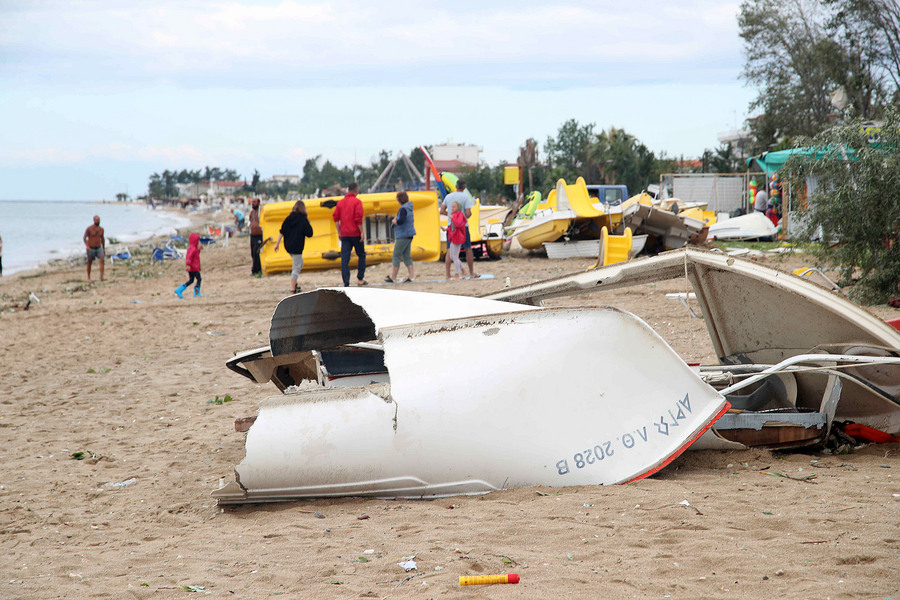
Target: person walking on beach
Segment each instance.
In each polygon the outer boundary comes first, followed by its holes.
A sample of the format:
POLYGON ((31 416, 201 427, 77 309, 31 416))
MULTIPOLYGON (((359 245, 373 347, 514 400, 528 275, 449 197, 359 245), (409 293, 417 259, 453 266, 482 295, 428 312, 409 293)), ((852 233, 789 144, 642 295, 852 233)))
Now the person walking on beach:
MULTIPOLYGON (((447 216, 451 207, 453 202, 457 202, 467 222, 471 215, 471 209, 475 205, 471 195, 465 191, 467 186, 465 180, 459 179, 456 185, 457 191, 448 193, 441 204, 440 213, 447 216)), ((465 231, 465 240, 462 247, 466 254, 466 261, 468 268, 470 278, 473 279, 480 277, 474 273, 474 256, 472 251, 470 233, 467 225, 465 231)), ((449 280, 449 262, 446 262, 447 277, 449 280)))
POLYGON ((392 271, 390 276, 384 280, 389 283, 394 283, 397 279, 401 260, 408 268, 408 278, 406 282, 414 282, 414 269, 411 254, 411 244, 416 233, 414 225, 414 208, 406 192, 397 192, 397 200, 400 205, 397 215, 392 221, 395 227, 395 240, 392 258, 392 271))
POLYGON ((308 213, 304 202, 298 199, 282 224, 279 236, 274 248, 276 253, 283 238, 285 250, 291 255, 292 262, 291 281, 291 294, 298 293, 298 278, 303 266, 303 251, 305 247, 305 238, 313 236, 313 230, 308 218, 308 213))
POLYGON ((195 282, 194 289, 194 297, 202 297, 205 295, 201 293, 200 254, 202 248, 199 244, 200 240, 199 234, 192 232, 189 236, 189 245, 185 256, 186 268, 190 279, 175 289, 175 293, 179 298, 183 299, 183 293, 190 284, 195 282))
POLYGON ((351 182, 348 186, 348 192, 337 204, 333 213, 333 220, 337 223, 341 242, 341 272, 344 287, 349 287, 350 281, 350 263, 351 250, 355 250, 358 258, 357 277, 357 286, 369 285, 364 279, 366 263, 366 255, 361 230, 364 212, 361 200, 357 196, 359 187, 357 182, 351 182))
POLYGON ((84 233, 83 238, 87 253, 87 280, 91 280, 92 263, 95 259, 99 259, 100 273, 100 281, 102 282, 104 278, 105 258, 105 239, 104 230, 100 225, 100 217, 96 215, 93 218, 93 224, 87 227, 84 233))
POLYGON ((256 276, 261 276, 262 272, 259 254, 263 243, 263 231, 259 223, 260 217, 260 202, 259 198, 254 198, 251 203, 251 210, 249 214, 250 240, 250 248, 252 263, 251 275, 256 276))
POLYGON ((448 225, 445 229, 447 233, 448 249, 445 259, 446 271, 446 278, 449 282, 450 276, 450 265, 452 261, 455 268, 455 273, 454 278, 460 279, 463 271, 462 265, 459 256, 462 245, 466 239, 467 222, 458 202, 453 201, 450 208, 451 212, 449 216, 448 225))

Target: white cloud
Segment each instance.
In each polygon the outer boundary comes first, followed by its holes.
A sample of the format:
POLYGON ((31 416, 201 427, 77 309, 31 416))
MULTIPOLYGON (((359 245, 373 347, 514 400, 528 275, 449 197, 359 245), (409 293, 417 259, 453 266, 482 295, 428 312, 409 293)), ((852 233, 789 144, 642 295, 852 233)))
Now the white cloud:
POLYGON ((165 146, 155 145, 135 145, 118 142, 110 142, 86 148, 65 148, 54 146, 27 148, 10 148, 0 151, 0 165, 7 167, 23 167, 58 165, 71 165, 101 160, 119 163, 139 161, 148 163, 175 166, 183 168, 207 165, 228 164, 253 160, 254 154, 237 149, 227 149, 213 152, 188 145, 165 146))
POLYGON ((306 150, 299 147, 292 147, 282 154, 282 157, 290 161, 294 164, 302 165, 308 159, 314 157, 306 150))
POLYGON ((96 0, 74 4, 40 5, 11 12, 0 9, 0 18, 13 24, 0 40, 0 52, 8 50, 7 68, 0 62, 0 71, 38 62, 45 76, 59 62, 59 78, 76 77, 169 80, 189 85, 209 75, 227 86, 270 84, 280 78, 282 87, 303 87, 330 78, 384 81, 383 86, 411 76, 403 69, 416 68, 414 77, 424 84, 455 75, 487 83, 511 80, 523 85, 539 85, 539 80, 590 80, 618 65, 627 67, 613 76, 643 78, 660 76, 660 69, 711 57, 736 56, 739 48, 734 24, 737 5, 700 0, 688 5, 673 5, 663 1, 625 4, 606 2, 524 2, 493 7, 479 3, 426 6, 415 3, 385 4, 344 0, 314 2, 286 0, 277 3, 192 1, 136 2, 123 9, 120 2, 96 0))

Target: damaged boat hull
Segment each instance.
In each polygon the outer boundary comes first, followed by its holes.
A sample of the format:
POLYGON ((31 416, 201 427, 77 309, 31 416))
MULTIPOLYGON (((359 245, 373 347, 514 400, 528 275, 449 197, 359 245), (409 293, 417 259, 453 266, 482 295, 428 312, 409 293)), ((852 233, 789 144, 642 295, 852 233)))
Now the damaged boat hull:
MULTIPOLYGON (((351 322, 369 315, 382 349, 388 383, 325 388, 308 383, 302 391, 264 401, 246 439, 246 458, 235 468, 236 481, 213 493, 220 503, 260 502, 347 495, 421 498, 483 493, 508 488, 538 485, 558 486, 623 483, 655 473, 700 436, 728 407, 723 397, 699 378, 649 326, 631 314, 613 308, 592 308, 528 310, 380 327, 376 310, 364 314, 366 299, 411 305, 415 296, 428 296, 433 307, 443 295, 380 290, 359 294, 349 288, 346 298, 353 299, 360 313, 344 315, 351 322)), ((304 353, 304 344, 286 344, 288 321, 295 323, 294 336, 309 340, 304 331, 318 321, 314 313, 329 311, 323 299, 305 302, 311 312, 302 318, 294 309, 290 320, 273 317, 273 339, 287 352, 304 353)), ((339 294, 334 289, 311 293, 339 294)))
POLYGON ((807 355, 806 364, 790 365, 779 371, 792 392, 790 399, 772 397, 771 402, 745 407, 734 402, 736 409, 757 411, 760 416, 753 427, 742 427, 727 420, 715 426, 697 446, 735 447, 735 443, 782 447, 807 445, 824 441, 833 421, 852 421, 893 434, 900 432, 900 332, 853 303, 794 275, 717 253, 686 248, 649 258, 622 263, 489 294, 484 298, 538 305, 545 299, 605 289, 617 288, 683 277, 690 283, 720 364, 707 368, 738 378, 807 355), (783 431, 776 436, 764 429, 794 427, 793 435, 783 431), (852 362, 853 357, 868 357, 869 364, 852 362))

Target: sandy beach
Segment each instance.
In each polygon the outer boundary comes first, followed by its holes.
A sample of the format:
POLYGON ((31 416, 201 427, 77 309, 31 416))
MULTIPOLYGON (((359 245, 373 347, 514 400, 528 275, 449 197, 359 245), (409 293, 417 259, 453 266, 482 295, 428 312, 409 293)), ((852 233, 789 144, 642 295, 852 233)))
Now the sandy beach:
MULTIPOLYGON (((352 498, 219 508, 209 495, 244 457, 244 434, 234 432, 234 419, 255 415, 260 401, 279 394, 273 385, 258 386, 224 368, 236 351, 267 345, 269 322, 276 303, 289 292, 289 274, 251 278, 247 236, 202 251, 203 298, 177 299, 172 290, 185 280, 184 261, 107 263, 105 283, 86 284, 84 266, 44 268, 0 279, 0 436, 6 449, 0 470, 0 598, 188 598, 195 594, 221 598, 792 598, 900 598, 900 466, 898 445, 865 446, 847 455, 763 451, 688 452, 653 477, 624 486, 514 489, 482 496, 423 501, 352 498), (520 584, 459 587, 458 576, 518 572, 520 584), (397 564, 413 556, 418 568, 408 573, 397 564), (30 292, 41 300, 22 311, 30 292)), ((715 360, 705 327, 664 293, 688 291, 687 281, 676 281, 552 301, 552 305, 611 305, 633 312, 645 320, 688 362, 715 360)), ((475 265, 494 279, 443 282, 443 263, 417 264, 417 283, 406 284, 409 290, 475 295, 502 288, 508 276, 514 286, 590 266, 588 259, 553 261, 540 257, 511 257, 475 265)), ((301 274, 302 289, 340 284, 339 270, 301 274)), ((372 284, 384 281, 390 265, 377 265, 366 274, 372 284)), ((764 264, 787 269, 804 263, 802 256, 783 263, 767 258, 764 264)), ((880 306, 871 310, 884 319, 900 317, 899 310, 880 306)))

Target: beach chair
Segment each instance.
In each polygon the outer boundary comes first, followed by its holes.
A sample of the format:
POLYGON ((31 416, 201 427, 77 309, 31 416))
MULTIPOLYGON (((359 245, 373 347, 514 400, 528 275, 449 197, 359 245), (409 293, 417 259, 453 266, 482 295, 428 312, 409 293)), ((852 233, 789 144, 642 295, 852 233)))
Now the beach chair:
POLYGON ((110 262, 114 264, 118 259, 119 261, 126 260, 131 260, 132 256, 127 246, 123 250, 119 251, 114 254, 110 256, 110 262))
POLYGON ((158 261, 169 259, 175 259, 184 258, 184 252, 176 248, 171 240, 166 243, 165 247, 161 248, 157 246, 151 253, 151 260, 158 261))

